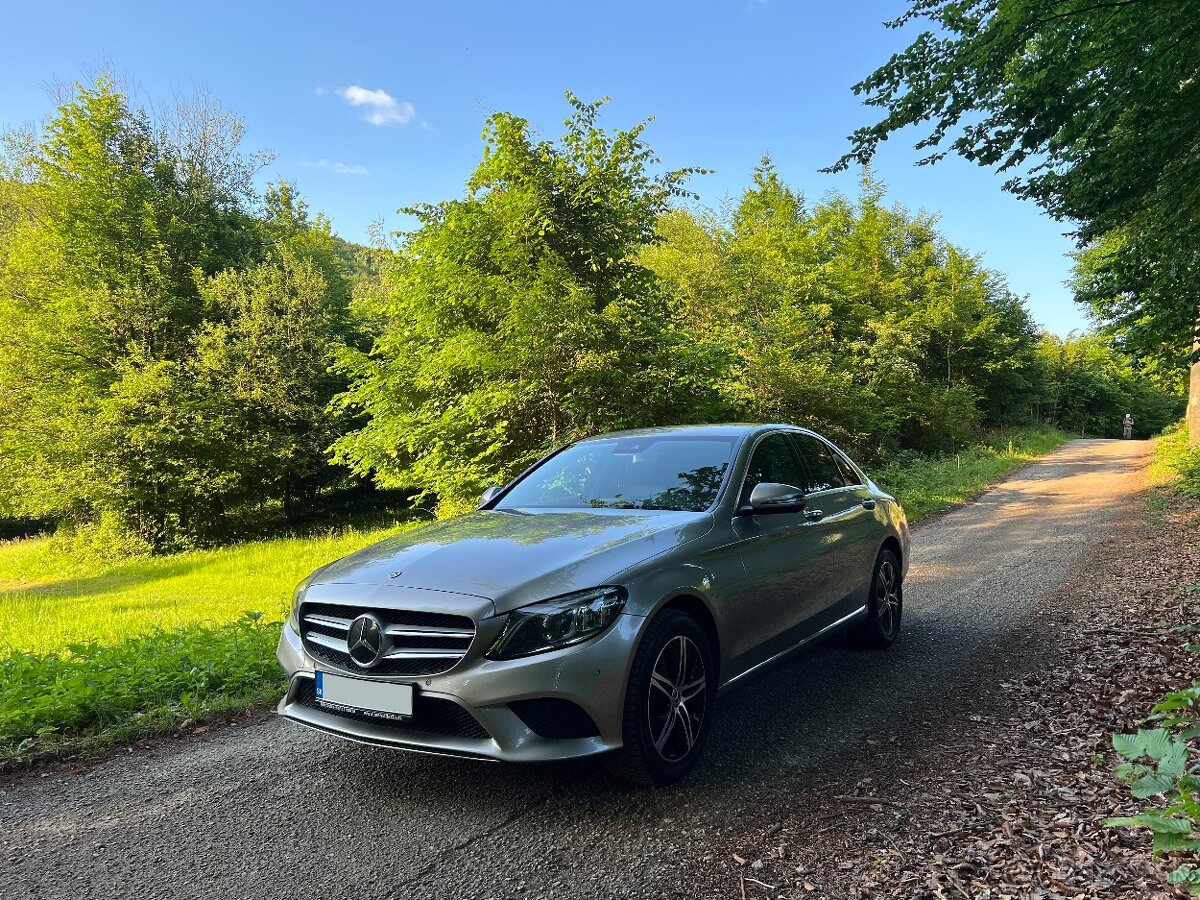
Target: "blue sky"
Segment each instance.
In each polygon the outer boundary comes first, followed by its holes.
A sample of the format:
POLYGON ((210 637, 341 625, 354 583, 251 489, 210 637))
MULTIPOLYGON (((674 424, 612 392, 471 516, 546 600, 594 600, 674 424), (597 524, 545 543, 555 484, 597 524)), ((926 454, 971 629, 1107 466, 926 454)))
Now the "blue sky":
MULTIPOLYGON (((567 112, 561 93, 568 88, 585 99, 612 96, 604 123, 622 128, 653 114, 648 139, 669 168, 694 165, 716 170, 691 185, 710 206, 743 189, 758 158, 768 151, 785 180, 814 199, 832 188, 854 193, 857 175, 830 176, 818 172, 844 152, 847 133, 874 116, 849 89, 912 35, 882 27, 906 5, 888 0, 831 3, 736 0, 725 2, 486 3, 444 2, 348 5, 304 3, 137 4, 63 1, 10 7, 4 54, 0 54, 0 123, 8 126, 39 121, 49 109, 47 83, 77 80, 104 63, 158 99, 202 85, 247 121, 247 148, 272 150, 278 158, 266 175, 295 181, 312 207, 325 212, 343 237, 364 241, 372 220, 399 227, 398 207, 456 196, 480 155, 482 122, 492 110, 515 111, 552 136, 567 112)), ((874 163, 894 202, 940 212, 944 234, 1005 274, 1042 325, 1061 334, 1087 324, 1063 283, 1069 275, 1071 242, 1060 225, 1001 189, 1005 177, 953 158, 932 167, 915 167, 911 140, 891 139, 874 163)))

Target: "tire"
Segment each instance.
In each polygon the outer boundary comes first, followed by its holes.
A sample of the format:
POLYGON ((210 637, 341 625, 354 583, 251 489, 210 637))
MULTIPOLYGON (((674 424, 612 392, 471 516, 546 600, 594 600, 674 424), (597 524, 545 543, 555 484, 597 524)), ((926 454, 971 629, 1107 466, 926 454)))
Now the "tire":
POLYGON ((899 635, 903 608, 903 592, 900 563, 894 552, 885 548, 879 552, 873 571, 867 608, 867 616, 849 628, 850 641, 853 645, 866 649, 883 649, 891 645, 899 635))
POLYGON ((664 610, 652 620, 635 654, 625 697, 623 723, 623 747, 609 756, 607 763, 610 770, 623 779, 647 786, 663 786, 681 779, 693 768, 701 755, 708 735, 716 686, 712 651, 704 632, 692 617, 678 610, 664 610))

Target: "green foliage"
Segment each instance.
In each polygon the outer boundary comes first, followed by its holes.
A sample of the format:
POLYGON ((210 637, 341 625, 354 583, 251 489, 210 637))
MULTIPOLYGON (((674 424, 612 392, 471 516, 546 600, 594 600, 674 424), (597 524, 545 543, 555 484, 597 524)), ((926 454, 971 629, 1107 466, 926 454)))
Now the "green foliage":
POLYGON ((365 413, 367 421, 334 444, 336 459, 388 486, 413 486, 450 506, 474 499, 487 484, 507 480, 547 450, 582 435, 626 427, 700 420, 721 416, 711 379, 712 354, 675 326, 670 294, 636 256, 655 239, 655 223, 671 198, 682 195, 687 169, 651 177, 652 153, 642 138, 644 124, 610 134, 595 125, 602 102, 586 104, 567 94, 573 111, 559 140, 535 140, 525 120, 503 112, 488 119, 483 159, 459 200, 407 210, 421 222, 384 271, 385 294, 371 294, 363 315, 381 324, 370 354, 348 348, 339 355, 339 368, 353 383, 339 399, 340 408, 365 413))
POLYGON ((1157 442, 1155 455, 1149 470, 1150 477, 1156 483, 1165 485, 1174 493, 1195 500, 1200 500, 1200 448, 1190 447, 1187 431, 1181 422, 1166 429, 1157 442))
POLYGON ((929 130, 917 143, 930 163, 953 151, 971 161, 1015 173, 1007 186, 1017 194, 1032 199, 1057 218, 1077 223, 1082 254, 1077 272, 1077 296, 1135 352, 1168 368, 1180 369, 1191 350, 1200 275, 1193 229, 1200 206, 1193 116, 1199 88, 1193 63, 1200 48, 1200 26, 1189 4, 1133 0, 1098 4, 1083 0, 914 0, 894 27, 925 19, 933 26, 855 87, 868 104, 885 110, 882 120, 851 135, 851 150, 835 167, 870 160, 881 141, 913 124, 929 130))
POLYGON ((857 203, 835 194, 812 206, 780 180, 769 159, 765 159, 727 221, 674 209, 660 220, 661 241, 643 250, 643 261, 674 289, 683 315, 678 326, 716 349, 729 366, 714 375, 736 419, 802 422, 823 431, 866 459, 881 458, 902 448, 938 453, 962 448, 977 438, 978 426, 1030 421, 1041 384, 1036 331, 1022 302, 1008 290, 1001 279, 938 235, 935 218, 884 205, 882 186, 866 174, 857 203))
POLYGON ((250 214, 258 202, 251 181, 261 161, 240 152, 241 121, 203 99, 157 120, 133 108, 110 80, 102 78, 91 87, 78 86, 37 135, 10 134, 0 172, 0 376, 0 514, 64 522, 124 549, 171 550, 226 537, 231 510, 278 501, 288 510, 333 479, 324 454, 336 428, 324 408, 342 383, 328 374, 328 357, 352 332, 347 313, 349 285, 341 248, 322 218, 312 223, 286 184, 269 190, 262 218, 250 214))
POLYGON ((259 613, 247 613, 233 623, 221 626, 196 625, 169 631, 158 631, 116 644, 72 643, 61 652, 39 653, 13 651, 0 660, 0 761, 41 753, 59 744, 73 745, 108 729, 135 736, 164 729, 164 725, 201 720, 216 707, 226 709, 259 701, 282 690, 284 679, 273 656, 279 627, 263 622, 259 613))
POLYGON ((1136 371, 1130 357, 1118 349, 1111 340, 1100 334, 1073 335, 1065 339, 1044 333, 1037 351, 1043 374, 1043 392, 1039 401, 1039 415, 1072 433, 1108 437, 1121 437, 1123 414, 1129 413, 1135 416, 1135 437, 1153 435, 1174 422, 1182 412, 1182 400, 1177 393, 1166 391, 1159 380, 1136 371))
MULTIPOLYGON (((1110 827, 1142 826, 1154 833, 1153 854, 1184 854, 1200 859, 1200 763, 1192 761, 1200 747, 1200 684, 1170 694, 1154 708, 1154 718, 1163 722, 1163 727, 1141 729, 1135 734, 1113 734, 1113 747, 1125 761, 1117 767, 1116 774, 1129 785, 1133 797, 1144 800, 1155 798, 1157 805, 1133 816, 1109 818, 1104 823, 1110 827)), ((1188 887, 1192 894, 1200 896, 1200 870, 1181 862, 1168 877, 1170 883, 1188 887)))
POLYGON ((109 80, 76 89, 39 134, 11 133, 0 169, 0 465, 0 519, 52 521, 85 553, 100 547, 129 556, 183 550, 235 539, 255 523, 293 523, 322 506, 322 497, 373 482, 436 499, 447 513, 475 500, 483 486, 506 481, 548 450, 582 435, 631 427, 717 420, 780 420, 812 425, 872 464, 906 450, 937 454, 963 450, 986 428, 1039 421, 1105 433, 1130 410, 1147 429, 1175 415, 1171 383, 1096 340, 1040 341, 1025 307, 1002 279, 938 234, 936 217, 885 205, 883 187, 866 173, 857 199, 832 195, 813 205, 782 182, 767 158, 727 217, 675 207, 695 169, 660 172, 641 123, 623 132, 599 127, 603 101, 584 103, 572 96, 564 135, 540 140, 520 117, 501 112, 488 119, 482 158, 461 199, 409 209, 419 225, 396 246, 355 251, 284 182, 257 194, 252 182, 262 160, 240 151, 241 122, 207 99, 156 118, 133 107, 109 80))

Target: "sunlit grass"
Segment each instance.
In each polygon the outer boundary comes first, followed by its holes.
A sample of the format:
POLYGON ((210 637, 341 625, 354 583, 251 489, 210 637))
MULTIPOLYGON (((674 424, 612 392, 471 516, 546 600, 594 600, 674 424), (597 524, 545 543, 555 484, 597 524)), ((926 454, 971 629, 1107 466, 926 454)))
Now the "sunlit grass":
POLYGON ((1164 430, 1155 441, 1155 451, 1147 470, 1147 483, 1153 488, 1168 488, 1175 493, 1195 499, 1200 499, 1200 449, 1190 447, 1186 423, 1180 422, 1164 430))
POLYGON ((193 551, 163 558, 140 558, 110 562, 74 558, 66 544, 46 537, 0 543, 0 657, 10 650, 48 652, 88 640, 108 645, 158 628, 170 629, 193 624, 224 624, 249 611, 262 612, 264 620, 281 621, 286 615, 294 586, 315 568, 407 527, 340 531, 313 537, 293 537, 250 542, 219 549, 193 551))

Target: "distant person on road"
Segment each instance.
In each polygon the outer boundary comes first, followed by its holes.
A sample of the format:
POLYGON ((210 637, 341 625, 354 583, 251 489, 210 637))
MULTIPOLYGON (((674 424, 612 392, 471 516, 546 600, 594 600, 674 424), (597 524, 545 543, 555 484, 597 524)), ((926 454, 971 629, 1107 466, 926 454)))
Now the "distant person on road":
POLYGON ((1123 423, 1123 438, 1128 440, 1132 438, 1132 433, 1134 422, 1134 420, 1131 414, 1127 413, 1124 418, 1123 423))

